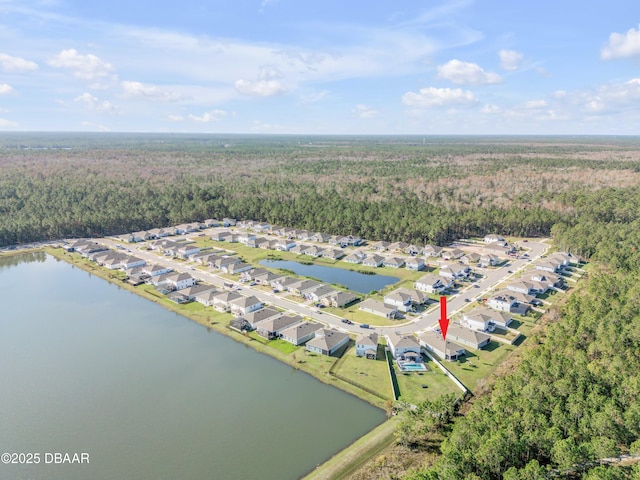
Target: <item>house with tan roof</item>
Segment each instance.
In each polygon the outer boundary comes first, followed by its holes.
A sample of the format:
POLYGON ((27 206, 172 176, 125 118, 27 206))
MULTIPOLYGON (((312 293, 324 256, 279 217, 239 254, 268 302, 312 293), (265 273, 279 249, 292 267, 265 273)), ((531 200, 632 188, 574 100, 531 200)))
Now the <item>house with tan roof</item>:
POLYGON ((374 299, 370 298, 360 303, 359 308, 360 310, 380 316, 389 319, 394 319, 398 312, 397 308, 390 306, 384 304, 384 303, 374 299))
POLYGON ((447 334, 447 338, 461 345, 469 347, 478 350, 487 346, 491 340, 491 337, 485 333, 467 328, 458 324, 451 324, 448 329, 447 334))

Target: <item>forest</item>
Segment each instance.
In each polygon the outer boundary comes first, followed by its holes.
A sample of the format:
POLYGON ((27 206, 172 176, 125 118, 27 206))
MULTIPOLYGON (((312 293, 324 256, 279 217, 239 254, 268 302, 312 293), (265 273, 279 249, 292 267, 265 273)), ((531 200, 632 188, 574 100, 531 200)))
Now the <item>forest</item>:
POLYGON ((558 248, 591 260, 589 277, 563 305, 548 316, 546 327, 528 339, 523 352, 508 373, 495 379, 462 413, 452 411, 450 398, 406 410, 397 434, 398 442, 409 451, 437 451, 439 457, 427 467, 377 476, 372 468, 367 478, 450 479, 639 478, 639 468, 599 465, 599 459, 640 450, 640 137, 364 137, 69 134, 5 134, 0 137, 0 246, 69 237, 116 234, 223 216, 251 219, 334 234, 354 234, 369 239, 444 244, 454 239, 494 233, 522 236, 551 236, 558 248), (439 438, 437 444, 424 438, 439 438))

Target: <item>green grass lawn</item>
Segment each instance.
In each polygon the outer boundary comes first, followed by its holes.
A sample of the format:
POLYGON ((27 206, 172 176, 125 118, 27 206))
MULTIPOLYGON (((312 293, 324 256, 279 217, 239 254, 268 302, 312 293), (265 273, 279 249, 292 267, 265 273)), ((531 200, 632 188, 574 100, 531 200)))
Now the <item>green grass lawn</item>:
POLYGON ((497 368, 516 347, 499 343, 495 341, 491 341, 485 349, 476 351, 468 348, 467 353, 462 359, 456 362, 443 362, 443 365, 455 375, 472 393, 476 387, 479 380, 488 378, 491 373, 497 368))
POLYGON ((400 391, 400 396, 399 400, 414 404, 418 403, 426 399, 433 400, 444 394, 451 393, 461 394, 462 392, 439 368, 435 363, 430 360, 425 358, 425 364, 429 370, 428 372, 417 372, 403 373, 394 365, 400 391), (426 389, 421 386, 426 384, 426 389))
POLYGON ((369 389, 380 392, 385 397, 392 399, 393 395, 386 360, 384 354, 384 346, 379 345, 377 359, 375 360, 369 360, 355 355, 355 346, 346 351, 339 365, 335 370, 335 373, 369 389))

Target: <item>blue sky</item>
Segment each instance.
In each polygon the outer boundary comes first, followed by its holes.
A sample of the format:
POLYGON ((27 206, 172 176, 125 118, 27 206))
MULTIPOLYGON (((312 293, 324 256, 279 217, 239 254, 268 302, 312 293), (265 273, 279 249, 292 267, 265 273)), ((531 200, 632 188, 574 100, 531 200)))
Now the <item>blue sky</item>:
POLYGON ((511 2, 502 0, 430 0, 378 1, 238 0, 231 2, 184 0, 177 2, 137 0, 0 0, 0 131, 72 131, 375 134, 640 134, 640 3, 636 0, 511 2))

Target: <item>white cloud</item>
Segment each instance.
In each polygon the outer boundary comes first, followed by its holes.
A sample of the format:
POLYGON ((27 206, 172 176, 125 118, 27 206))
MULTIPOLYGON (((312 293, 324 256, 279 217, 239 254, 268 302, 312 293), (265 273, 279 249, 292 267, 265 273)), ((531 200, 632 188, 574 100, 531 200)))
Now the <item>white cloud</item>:
POLYGON ((330 93, 328 90, 322 90, 324 91, 314 92, 300 96, 300 101, 305 104, 309 104, 319 102, 325 99, 330 93))
POLYGON ((1 118, 0 119, 0 128, 7 127, 14 127, 18 125, 17 122, 11 121, 7 119, 1 118))
POLYGON ((637 31, 632 28, 625 33, 627 34, 614 33, 616 32, 610 34, 608 43, 601 51, 601 58, 605 60, 635 56, 640 55, 640 25, 637 31))
POLYGON ((252 81, 240 79, 235 82, 235 87, 238 92, 245 95, 256 96, 272 96, 287 93, 287 88, 282 83, 276 80, 266 80, 252 81))
POLYGON ((66 68, 72 70, 76 77, 83 80, 95 80, 107 77, 113 69, 112 65, 104 62, 96 56, 91 54, 83 55, 79 54, 75 49, 63 50, 48 62, 52 66, 58 68, 66 68))
POLYGON ((0 95, 3 95, 12 93, 15 91, 11 85, 5 84, 0 84, 0 95))
POLYGON ((34 62, 18 57, 14 57, 4 53, 0 53, 0 65, 5 72, 21 72, 32 71, 38 69, 38 65, 34 62))
POLYGON ((421 108, 447 107, 452 106, 467 106, 474 105, 477 101, 476 97, 471 91, 459 89, 441 88, 429 87, 420 89, 419 93, 411 92, 405 93, 402 98, 402 103, 409 106, 421 108))
POLYGON ((523 54, 518 52, 514 50, 507 50, 503 49, 498 52, 500 58, 501 66, 504 70, 513 71, 517 70, 521 65, 524 58, 523 54))
POLYGON ((496 114, 501 112, 501 108, 496 105, 490 104, 485 104, 482 109, 482 113, 487 114, 496 114))
POLYGON ((184 117, 180 115, 170 115, 167 117, 169 121, 176 122, 180 122, 184 121, 184 117))
POLYGON ((640 101, 640 78, 636 78, 620 84, 610 84, 602 85, 594 91, 578 95, 578 102, 582 104, 585 110, 592 113, 615 113, 630 110, 636 110, 637 106, 640 101))
POLYGON ((100 101, 99 98, 94 96, 89 93, 83 93, 74 99, 75 102, 81 103, 88 109, 93 111, 102 112, 113 112, 117 111, 117 107, 109 101, 100 101))
POLYGON ((211 111, 207 112, 200 116, 190 114, 188 117, 190 120, 201 123, 205 123, 216 122, 227 116, 227 111, 216 109, 211 111))
POLYGON ((135 81, 122 81, 121 84, 125 96, 129 98, 135 98, 147 100, 153 102, 174 102, 186 99, 178 93, 162 89, 154 85, 145 84, 135 81))
POLYGON ((370 107, 363 104, 357 104, 353 112, 357 117, 364 119, 374 118, 378 116, 380 112, 370 107))
POLYGON ((468 84, 475 85, 500 83, 502 80, 499 74, 484 71, 480 66, 474 63, 464 62, 456 59, 452 59, 447 63, 437 67, 439 77, 460 85, 468 84))
POLYGON ((535 100, 527 101, 524 105, 526 109, 540 109, 548 107, 548 105, 547 101, 540 99, 539 100, 535 100))

